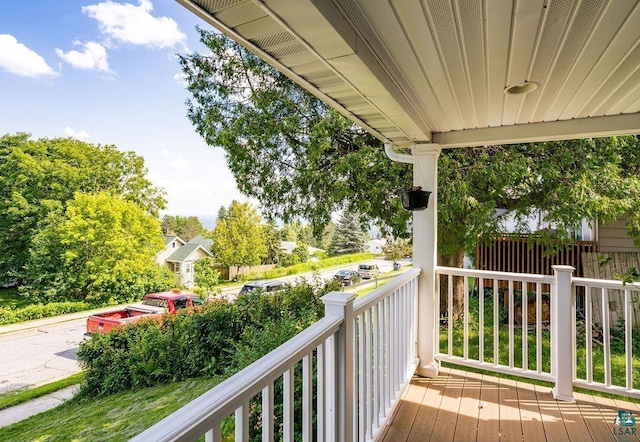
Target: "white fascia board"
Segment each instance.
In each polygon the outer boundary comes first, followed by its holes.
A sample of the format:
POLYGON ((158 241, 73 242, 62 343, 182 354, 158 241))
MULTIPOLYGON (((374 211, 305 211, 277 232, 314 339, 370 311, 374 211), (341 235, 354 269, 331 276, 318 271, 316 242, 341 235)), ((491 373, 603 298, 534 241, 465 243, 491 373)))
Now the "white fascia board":
POLYGON ((547 122, 525 124, 487 128, 483 128, 437 133, 433 134, 433 142, 440 144, 443 148, 464 147, 549 141, 575 139, 591 138, 638 134, 640 133, 640 113, 627 114, 547 122))

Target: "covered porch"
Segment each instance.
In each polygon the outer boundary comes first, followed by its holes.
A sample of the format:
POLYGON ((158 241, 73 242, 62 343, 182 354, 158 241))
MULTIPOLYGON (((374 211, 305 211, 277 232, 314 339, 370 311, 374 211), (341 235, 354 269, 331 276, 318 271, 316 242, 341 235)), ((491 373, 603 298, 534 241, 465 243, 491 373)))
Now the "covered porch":
POLYGON ((267 441, 282 433, 283 440, 359 441, 378 440, 450 440, 531 439, 601 440, 622 429, 635 432, 635 405, 573 392, 576 386, 640 399, 640 369, 633 358, 632 302, 638 286, 573 277, 572 269, 558 265, 553 276, 474 271, 436 266, 438 159, 441 149, 607 136, 640 133, 640 4, 635 1, 515 1, 295 0, 177 0, 385 143, 389 159, 413 164, 414 185, 433 192, 428 209, 414 214, 414 269, 360 300, 341 292, 325 296, 326 317, 268 355, 139 436, 136 440, 222 440, 231 427, 237 442, 255 436, 267 441), (593 346, 593 305, 607 308, 610 291, 623 292, 626 306, 622 324, 610 324, 603 314, 601 345, 593 346), (441 361, 552 383, 550 388, 441 368, 441 361), (464 313, 455 322, 451 310, 452 291, 441 290, 442 279, 464 278, 464 313), (542 324, 544 297, 549 298, 549 324, 542 324), (576 311, 584 306, 584 327, 578 327, 576 311), (534 321, 528 321, 529 302, 536 313, 534 321), (506 295, 506 312, 497 308, 506 295), (440 317, 442 302, 450 312, 440 317), (410 149, 411 154, 397 152, 398 147, 410 149), (612 355, 622 362, 612 367, 612 355), (521 305, 519 320, 514 305, 521 305), (509 287, 503 294, 496 287, 509 287))
MULTIPOLYGON (((522 440, 599 440, 616 435, 636 436, 635 417, 640 410, 628 397, 640 399, 640 371, 633 357, 632 296, 636 296, 639 285, 623 286, 621 281, 599 281, 572 277, 570 268, 557 267, 555 276, 528 275, 437 267, 438 281, 464 278, 464 318, 461 325, 450 315, 428 333, 436 351, 432 356, 437 373, 430 377, 416 376, 419 329, 424 325, 416 316, 420 269, 414 268, 359 300, 353 294, 336 292, 324 296, 327 316, 289 341, 137 437, 138 441, 194 440, 205 434, 207 441, 233 440, 326 440, 330 441, 409 440, 522 440), (576 318, 576 300, 581 296, 599 296, 600 309, 607 306, 610 291, 624 291, 628 306, 621 331, 603 323, 603 348, 594 348, 591 326, 580 330, 576 318), (518 380, 440 366, 442 361, 501 374, 516 376, 518 380), (618 400, 574 392, 575 387, 618 394, 618 400), (508 308, 500 310, 505 294, 497 290, 485 295, 485 287, 507 285, 508 308), (543 294, 550 296, 550 324, 543 324, 543 294), (516 324, 515 302, 524 303, 522 325, 516 324), (532 294, 523 297, 518 287, 533 287, 532 294), (624 340, 622 354, 612 338, 624 340), (528 379, 546 381, 545 385, 532 385, 528 379), (536 312, 535 317, 528 317, 526 312, 536 312), (612 364, 613 358, 624 362, 612 364)), ((584 302, 586 318, 592 318, 592 301, 584 302)), ((445 290, 445 298, 452 298, 452 290, 445 290)), ((441 296, 434 296, 437 312, 441 296)))

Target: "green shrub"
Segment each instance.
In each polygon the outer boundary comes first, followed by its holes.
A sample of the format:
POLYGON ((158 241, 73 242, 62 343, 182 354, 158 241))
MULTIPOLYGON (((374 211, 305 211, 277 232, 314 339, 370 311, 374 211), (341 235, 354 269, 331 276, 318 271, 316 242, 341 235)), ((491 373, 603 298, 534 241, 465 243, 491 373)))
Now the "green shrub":
POLYGON ((357 254, 343 255, 324 259, 314 262, 306 262, 293 265, 286 267, 279 267, 269 270, 261 272, 253 272, 245 275, 245 280, 268 279, 273 279, 321 269, 367 260, 372 257, 372 253, 359 253, 357 254))
POLYGON ((15 309, 7 308, 0 308, 0 325, 4 325, 49 317, 81 311, 89 310, 91 305, 84 302, 55 302, 47 304, 34 304, 24 307, 15 309))
POLYGON ((85 379, 80 393, 88 396, 113 394, 121 391, 146 387, 168 382, 200 377, 232 374, 280 345, 316 321, 323 315, 324 307, 319 298, 330 290, 339 289, 333 281, 326 284, 303 282, 271 295, 256 293, 241 296, 236 302, 218 301, 205 304, 201 309, 181 311, 174 315, 164 314, 161 321, 150 319, 112 330, 108 333, 95 335, 88 341, 81 343, 78 356, 85 370, 85 379))

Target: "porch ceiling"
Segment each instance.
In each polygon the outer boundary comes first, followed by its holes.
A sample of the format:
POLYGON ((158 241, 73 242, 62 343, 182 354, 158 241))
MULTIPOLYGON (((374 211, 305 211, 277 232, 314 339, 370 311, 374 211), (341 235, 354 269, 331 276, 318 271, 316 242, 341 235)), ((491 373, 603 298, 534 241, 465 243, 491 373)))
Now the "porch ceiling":
POLYGON ((438 142, 444 147, 453 147, 640 133, 640 1, 574 0, 294 0, 176 0, 289 76, 301 85, 382 140, 387 138, 399 146, 420 142, 438 142), (535 91, 522 95, 505 94, 505 87, 533 82, 540 85, 535 91))

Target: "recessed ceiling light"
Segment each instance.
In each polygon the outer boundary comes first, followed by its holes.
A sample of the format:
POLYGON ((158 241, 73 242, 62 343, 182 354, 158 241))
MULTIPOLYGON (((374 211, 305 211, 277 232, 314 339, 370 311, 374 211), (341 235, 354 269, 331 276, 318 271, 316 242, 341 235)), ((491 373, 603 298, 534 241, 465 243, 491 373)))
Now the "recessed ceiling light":
POLYGON ((525 82, 523 83, 509 86, 504 89, 504 94, 509 94, 520 95, 530 93, 534 91, 539 87, 539 83, 535 82, 525 82))

